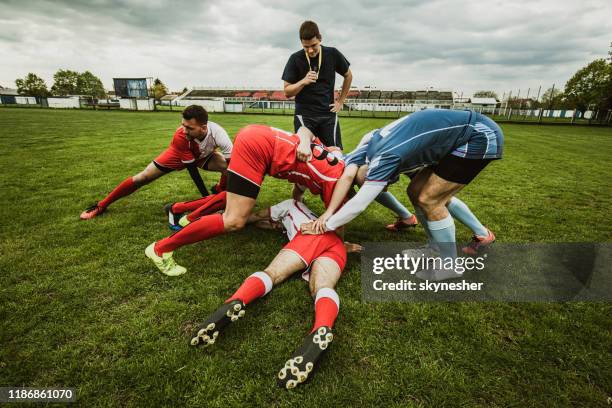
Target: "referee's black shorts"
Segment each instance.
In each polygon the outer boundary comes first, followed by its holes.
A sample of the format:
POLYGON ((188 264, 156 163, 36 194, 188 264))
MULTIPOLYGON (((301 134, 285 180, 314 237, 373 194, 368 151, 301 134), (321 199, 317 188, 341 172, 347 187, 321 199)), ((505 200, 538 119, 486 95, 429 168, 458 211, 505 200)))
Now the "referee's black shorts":
POLYGON ((339 124, 337 114, 326 116, 314 116, 294 115, 294 131, 297 132, 300 127, 304 126, 313 132, 316 137, 318 137, 325 146, 330 147, 334 146, 343 149, 342 145, 340 125, 339 124))

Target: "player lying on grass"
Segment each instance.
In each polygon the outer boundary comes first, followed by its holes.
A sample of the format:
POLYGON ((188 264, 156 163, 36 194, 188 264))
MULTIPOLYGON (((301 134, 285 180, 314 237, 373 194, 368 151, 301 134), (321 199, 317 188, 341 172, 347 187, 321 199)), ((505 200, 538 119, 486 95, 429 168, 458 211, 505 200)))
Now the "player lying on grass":
POLYGON ((329 232, 322 235, 303 235, 299 230, 301 224, 313 221, 317 218, 302 202, 290 199, 251 215, 248 222, 257 222, 257 226, 284 230, 290 240, 263 271, 256 272, 249 276, 232 296, 200 325, 194 334, 190 344, 194 346, 202 345, 207 346, 215 343, 220 333, 227 329, 229 324, 244 316, 246 307, 255 300, 266 295, 276 286, 297 272, 304 271, 302 277, 309 282, 310 294, 314 298, 315 320, 312 329, 296 352, 288 359, 278 374, 277 382, 280 387, 290 389, 303 382, 311 375, 315 366, 333 339, 332 331, 339 309, 339 297, 334 289, 343 271, 346 261, 346 252, 358 252, 362 249, 359 245, 343 243, 335 232, 329 232))
POLYGON ((221 214, 206 215, 191 223, 173 235, 153 243, 146 248, 145 253, 164 274, 171 276, 181 275, 186 272, 185 268, 175 263, 172 253, 176 248, 242 229, 246 223, 254 207, 261 185, 266 174, 305 186, 315 195, 320 195, 325 205, 329 203, 337 180, 343 172, 344 163, 323 146, 307 128, 303 127, 298 130, 298 134, 291 134, 281 130, 261 125, 250 125, 239 131, 236 137, 231 161, 229 165, 225 211, 221 214))
MULTIPOLYGON (((455 230, 454 221, 446 206, 452 198, 476 177, 491 161, 502 157, 504 139, 502 131, 496 123, 479 113, 471 111, 432 110, 419 112, 403 117, 375 132, 367 146, 366 154, 350 155, 342 178, 326 211, 317 222, 303 226, 303 233, 318 233, 335 230, 349 222, 366 209, 387 185, 396 181, 401 173, 411 172, 423 166, 429 166, 418 172, 408 187, 408 195, 414 206, 416 214, 430 239, 440 250, 440 258, 456 258, 455 230), (360 168, 366 172, 364 184, 357 194, 336 213, 360 168)), ((416 274, 422 279, 439 280, 460 277, 452 269, 421 271, 416 274)), ((481 244, 494 240, 493 234, 488 231, 481 244)))
MULTIPOLYGON (((471 230, 473 234, 472 240, 469 244, 462 248, 463 252, 470 255, 476 255, 481 247, 491 244, 495 241, 495 236, 490 230, 486 228, 463 201, 456 197, 452 197, 446 205, 447 209, 453 218, 459 221, 471 230)), ((385 226, 388 231, 400 231, 411 227, 415 227, 418 223, 417 217, 401 204, 394 195, 387 191, 383 191, 375 200, 393 211, 397 214, 397 218, 396 223, 385 226)), ((371 131, 363 137, 358 145, 352 152, 345 156, 345 160, 350 160, 355 163, 364 163, 366 160, 368 145, 375 131, 371 131)), ((365 181, 365 175, 368 169, 364 167, 362 171, 358 171, 356 175, 354 184, 361 186, 365 181)), ((418 168, 414 171, 405 174, 412 180, 422 168, 418 168)))
POLYGON ((232 143, 226 131, 219 125, 208 120, 208 113, 203 107, 196 105, 186 107, 182 114, 182 123, 175 133, 169 147, 155 159, 141 172, 132 177, 127 178, 102 200, 92 205, 80 214, 81 220, 88 220, 105 212, 109 205, 121 198, 131 194, 141 187, 173 171, 179 171, 187 167, 191 175, 202 194, 206 196, 207 192, 197 168, 211 171, 222 172, 220 183, 215 188, 224 189, 228 161, 232 152, 232 143))

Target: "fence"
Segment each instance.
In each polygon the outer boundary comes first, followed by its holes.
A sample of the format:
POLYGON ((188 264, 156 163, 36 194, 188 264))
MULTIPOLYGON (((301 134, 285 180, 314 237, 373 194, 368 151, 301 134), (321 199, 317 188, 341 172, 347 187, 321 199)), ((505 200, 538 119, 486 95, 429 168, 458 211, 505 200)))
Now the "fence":
MULTIPOLYGON (((345 117, 381 118, 397 118, 407 114, 425 109, 437 108, 442 109, 471 109, 487 115, 500 122, 508 121, 517 122, 543 123, 591 124, 612 125, 612 110, 602 111, 594 109, 582 112, 575 109, 556 109, 551 105, 548 109, 540 108, 529 109, 518 107, 513 107, 508 103, 502 103, 495 106, 481 106, 463 103, 456 104, 451 101, 409 101, 369 100, 347 99, 339 115, 345 117)), ((57 98, 42 98, 20 97, 20 100, 3 100, 0 107, 21 107, 95 109, 118 109, 166 111, 170 110, 179 111, 189 104, 200 104, 210 109, 210 99, 202 100, 195 99, 191 100, 183 99, 180 103, 160 104, 151 100, 146 100, 141 103, 130 100, 97 100, 90 98, 79 98, 77 102, 59 104, 51 102, 57 98), (128 104, 122 102, 134 102, 128 104)), ((291 101, 254 100, 247 98, 221 98, 211 111, 231 113, 248 113, 290 115, 294 114, 295 103, 291 101)))

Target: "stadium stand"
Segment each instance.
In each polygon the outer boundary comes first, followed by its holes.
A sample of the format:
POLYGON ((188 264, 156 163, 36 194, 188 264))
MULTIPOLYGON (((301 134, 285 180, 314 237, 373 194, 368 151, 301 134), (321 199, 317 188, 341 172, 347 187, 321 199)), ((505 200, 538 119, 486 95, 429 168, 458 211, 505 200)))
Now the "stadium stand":
POLYGON ((252 97, 257 100, 268 99, 269 95, 268 91, 258 91, 253 93, 252 97))
POLYGON ((286 97, 284 92, 282 91, 273 91, 270 96, 270 100, 279 101, 286 101, 290 99, 286 97))

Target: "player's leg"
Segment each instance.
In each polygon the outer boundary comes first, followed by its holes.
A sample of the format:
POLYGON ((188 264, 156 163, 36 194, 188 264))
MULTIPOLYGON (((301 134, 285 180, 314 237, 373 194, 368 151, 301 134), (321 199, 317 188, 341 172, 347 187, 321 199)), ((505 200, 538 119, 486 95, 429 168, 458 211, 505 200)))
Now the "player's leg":
POLYGON ((210 171, 213 171, 221 173, 219 181, 212 189, 213 193, 218 193, 222 191, 225 191, 227 183, 227 174, 228 162, 223 155, 219 152, 215 151, 209 156, 203 165, 203 169, 210 171))
POLYGON ((309 277, 310 292, 314 299, 315 319, 310 335, 306 336, 300 348, 286 362, 284 366, 278 373, 278 386, 289 389, 307 380, 312 374, 313 370, 333 339, 332 329, 339 311, 339 297, 335 291, 335 287, 340 277, 346 261, 346 253, 343 242, 336 236, 327 234, 322 239, 328 242, 329 246, 323 249, 312 264, 309 277))
POLYGON ((233 152, 234 157, 228 170, 228 188, 226 198, 226 207, 223 214, 213 214, 202 217, 171 236, 149 245, 144 252, 164 274, 173 274, 173 268, 177 267, 172 258, 172 253, 175 249, 185 245, 212 238, 227 232, 231 232, 241 229, 245 226, 255 204, 267 168, 271 161, 274 147, 273 134, 269 128, 260 126, 247 126, 237 134, 233 152), (173 267, 169 269, 165 266, 167 261, 173 267))
POLYGON ((439 247, 441 258, 456 258, 455 233, 455 227, 453 219, 445 205, 450 199, 464 187, 464 185, 443 179, 430 170, 427 169, 418 174, 415 180, 421 176, 426 178, 425 182, 421 185, 420 189, 412 194, 415 198, 414 205, 419 207, 423 212, 426 218, 426 225, 433 242, 439 247))
POLYGON ((427 181, 432 172, 431 168, 426 168, 417 173, 414 177, 413 176, 407 189, 407 194, 414 207, 415 212, 415 216, 425 232, 428 239, 428 246, 435 246, 427 223, 427 218, 423 210, 416 204, 418 201, 418 194, 427 181))
POLYGON ((86 209, 79 217, 83 220, 87 220, 95 217, 103 213, 109 205, 121 198, 131 194, 141 187, 153 181, 171 171, 173 170, 169 168, 158 167, 153 161, 144 170, 137 174, 124 180, 103 199, 99 202, 94 204, 86 209))
POLYGON ((296 272, 307 267, 304 262, 295 252, 281 250, 267 268, 263 271, 255 272, 246 279, 233 295, 228 298, 223 305, 213 313, 198 327, 191 340, 193 346, 201 345, 207 346, 214 343, 221 332, 231 323, 244 316, 246 306, 270 292, 272 288, 280 283, 296 272))
POLYGON ((155 264, 161 272, 169 276, 174 276, 182 274, 186 272, 185 268, 176 264, 172 257, 173 251, 185 245, 213 238, 224 233, 236 231, 243 228, 255 204, 256 199, 228 192, 225 212, 222 214, 213 214, 202 217, 183 228, 170 236, 149 245, 145 251, 145 253, 155 264))
POLYGON ((472 240, 469 244, 462 248, 462 251, 467 254, 473 255, 477 254, 480 249, 491 244, 495 241, 495 236, 492 231, 485 227, 469 208, 466 203, 456 197, 452 197, 447 206, 448 211, 453 217, 472 230, 473 234, 472 240))
MULTIPOLYGON (((446 205, 459 191, 473 180, 491 160, 487 159, 467 159, 449 154, 436 165, 419 173, 414 180, 420 182, 410 196, 414 204, 422 209, 427 219, 427 225, 433 241, 439 248, 441 258, 455 258, 457 254, 456 250, 454 221, 448 210, 446 205)), ((416 275, 423 279, 442 280, 461 276, 450 269, 435 271, 422 271, 416 275)))
POLYGON ((406 207, 402 205, 396 197, 392 193, 385 191, 377 196, 376 201, 392 211, 396 214, 397 218, 395 223, 387 225, 386 229, 390 231, 400 231, 418 225, 418 221, 415 215, 410 212, 406 207))
POLYGON ((170 229, 174 230, 178 230, 203 216, 212 214, 226 208, 226 192, 222 190, 222 192, 204 197, 196 200, 185 202, 180 202, 166 205, 165 209, 168 219, 170 229), (188 211, 190 213, 185 215, 188 211))
POLYGON ((310 276, 309 286, 311 295, 314 299, 315 319, 311 333, 324 326, 330 329, 333 328, 339 309, 339 297, 335 291, 335 287, 340 277, 342 272, 336 261, 330 258, 320 257, 313 264, 310 276))

